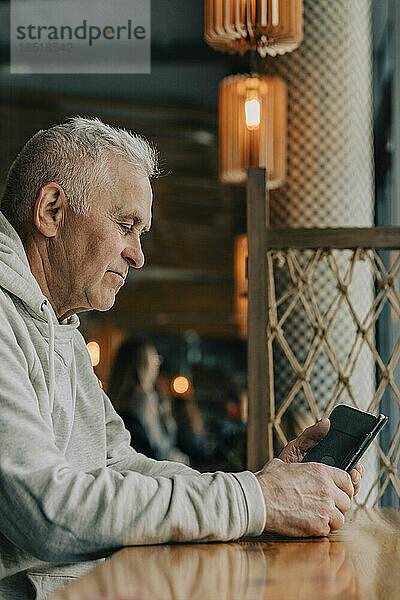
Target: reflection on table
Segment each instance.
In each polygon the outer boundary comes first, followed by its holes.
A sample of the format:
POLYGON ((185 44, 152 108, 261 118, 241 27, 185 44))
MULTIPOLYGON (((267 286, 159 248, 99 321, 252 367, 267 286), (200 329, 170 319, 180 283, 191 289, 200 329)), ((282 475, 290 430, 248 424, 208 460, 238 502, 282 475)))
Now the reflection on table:
POLYGON ((372 511, 361 510, 353 514, 342 530, 326 538, 306 539, 287 539, 265 533, 261 538, 231 543, 169 545, 125 548, 84 577, 53 596, 51 600, 258 600, 266 599, 305 600, 319 599, 362 600, 376 599, 391 600, 400 599, 400 512, 389 509, 372 511))

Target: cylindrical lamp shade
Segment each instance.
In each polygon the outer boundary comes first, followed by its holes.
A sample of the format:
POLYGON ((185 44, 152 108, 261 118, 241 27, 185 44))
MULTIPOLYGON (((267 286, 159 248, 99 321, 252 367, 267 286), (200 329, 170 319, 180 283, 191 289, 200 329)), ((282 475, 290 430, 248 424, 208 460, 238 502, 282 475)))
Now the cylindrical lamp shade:
POLYGON ((244 75, 236 75, 225 78, 220 85, 219 100, 219 173, 221 182, 239 184, 247 182, 247 167, 262 167, 267 169, 268 179, 268 187, 272 189, 281 186, 285 180, 286 168, 287 89, 285 82, 279 77, 255 77, 244 75))
POLYGON ((256 49, 261 56, 283 54, 291 51, 298 47, 303 38, 303 0, 205 0, 205 41, 214 49, 227 52, 238 52, 242 54, 250 49, 256 49))
POLYGON ((235 319, 238 326, 239 335, 245 338, 247 334, 248 293, 247 261, 248 257, 248 243, 246 233, 235 237, 234 248, 234 282, 235 314, 235 319))

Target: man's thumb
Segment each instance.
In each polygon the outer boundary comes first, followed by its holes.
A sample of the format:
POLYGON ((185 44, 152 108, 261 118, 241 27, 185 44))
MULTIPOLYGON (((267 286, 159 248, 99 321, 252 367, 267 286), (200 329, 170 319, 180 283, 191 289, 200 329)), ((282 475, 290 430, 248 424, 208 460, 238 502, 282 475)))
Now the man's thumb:
POLYGON ((330 428, 330 422, 328 418, 324 418, 313 425, 305 429, 303 433, 299 437, 296 444, 301 452, 305 453, 316 445, 319 441, 325 437, 328 432, 330 428))

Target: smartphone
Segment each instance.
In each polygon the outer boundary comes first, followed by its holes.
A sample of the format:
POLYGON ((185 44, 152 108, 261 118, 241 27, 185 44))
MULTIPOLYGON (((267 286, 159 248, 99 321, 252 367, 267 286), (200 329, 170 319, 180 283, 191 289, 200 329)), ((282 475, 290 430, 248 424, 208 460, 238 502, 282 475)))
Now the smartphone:
POLYGON ((380 414, 377 418, 373 415, 345 405, 337 405, 329 416, 331 424, 328 434, 314 447, 308 451, 302 462, 318 462, 337 467, 350 472, 388 420, 387 416, 380 414))

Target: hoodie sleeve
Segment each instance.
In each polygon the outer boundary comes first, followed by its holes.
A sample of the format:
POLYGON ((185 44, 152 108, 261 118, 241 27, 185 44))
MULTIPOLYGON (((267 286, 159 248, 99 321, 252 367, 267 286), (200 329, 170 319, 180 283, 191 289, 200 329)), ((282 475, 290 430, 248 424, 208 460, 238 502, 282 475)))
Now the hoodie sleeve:
POLYGON ((204 474, 190 473, 179 466, 159 465, 128 450, 125 430, 107 403, 108 464, 90 472, 82 471, 71 465, 56 445, 50 419, 40 411, 38 399, 29 375, 31 366, 0 306, 0 506, 0 530, 11 542, 42 560, 53 562, 71 562, 98 558, 126 545, 192 541, 231 540, 247 534, 259 534, 264 526, 265 510, 261 491, 252 473, 229 474, 220 472, 204 474))
MULTIPOLYGON (((183 476, 190 478, 211 476, 217 474, 201 474, 197 471, 183 464, 170 461, 159 461, 149 458, 135 451, 130 444, 130 434, 125 428, 122 419, 116 412, 107 395, 103 391, 106 421, 107 443, 107 465, 112 468, 122 473, 130 470, 153 477, 172 477, 176 475, 183 476)), ((238 482, 243 493, 248 520, 247 529, 245 535, 258 535, 264 530, 265 522, 265 505, 261 490, 255 475, 249 471, 229 474, 221 473, 221 475, 233 476, 238 482)))

